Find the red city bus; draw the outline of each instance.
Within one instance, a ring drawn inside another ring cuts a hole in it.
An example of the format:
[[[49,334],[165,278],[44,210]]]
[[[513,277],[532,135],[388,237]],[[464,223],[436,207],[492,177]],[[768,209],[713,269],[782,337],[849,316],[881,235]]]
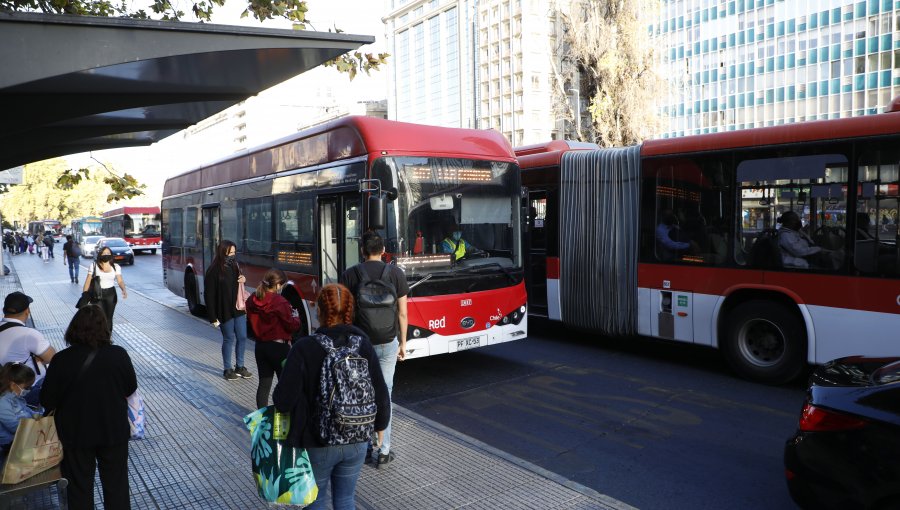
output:
[[[123,238],[135,252],[142,251],[149,251],[152,255],[160,248],[161,240],[160,224],[161,216],[159,207],[121,207],[103,213],[102,226],[102,234],[106,237],[116,237]]]
[[[403,268],[410,286],[407,356],[418,357],[451,352],[525,338],[527,325],[521,231],[522,195],[519,170],[510,144],[497,132],[416,125],[366,117],[345,117],[203,166],[166,180],[162,204],[164,279],[169,290],[186,298],[193,313],[203,314],[203,278],[220,238],[234,241],[248,286],[255,286],[269,267],[283,268],[291,281],[283,293],[302,311],[305,333],[318,326],[312,305],[319,287],[337,281],[342,272],[360,262],[359,239],[367,227],[379,230],[386,242],[386,260]],[[455,262],[441,247],[449,226],[462,232],[464,240],[481,250]]]
[[[615,335],[642,335],[720,348],[730,366],[743,377],[776,384],[796,377],[807,363],[821,363],[846,355],[888,356],[900,352],[900,252],[897,217],[900,158],[900,105],[897,99],[888,113],[864,117],[819,121],[646,142],[635,148],[603,149],[560,141],[519,148],[516,152],[529,198],[531,215],[527,238],[529,312],[586,330]],[[787,214],[784,226],[777,221],[788,211],[798,215],[796,225]]]

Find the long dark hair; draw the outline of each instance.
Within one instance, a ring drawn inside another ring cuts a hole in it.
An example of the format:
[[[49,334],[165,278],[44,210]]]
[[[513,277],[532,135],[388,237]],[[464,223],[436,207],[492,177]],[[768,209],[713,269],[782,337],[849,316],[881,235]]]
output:
[[[14,383],[20,386],[27,386],[33,384],[35,377],[34,371],[26,365],[15,362],[8,362],[0,368],[0,393],[8,391],[11,383]]]
[[[212,267],[221,273],[224,267],[228,252],[230,251],[231,247],[236,247],[235,243],[227,239],[223,239],[218,244],[215,251],[215,256],[212,262]],[[238,267],[236,265],[236,272],[240,272]]]
[[[102,308],[97,305],[88,305],[79,309],[70,322],[66,330],[64,338],[67,345],[83,345],[94,348],[111,345],[111,334],[106,316]]]

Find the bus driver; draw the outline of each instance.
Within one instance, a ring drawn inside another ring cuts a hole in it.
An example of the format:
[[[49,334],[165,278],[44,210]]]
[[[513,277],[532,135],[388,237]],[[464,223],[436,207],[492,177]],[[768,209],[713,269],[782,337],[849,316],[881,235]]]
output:
[[[441,244],[441,252],[447,254],[451,254],[454,262],[461,260],[467,256],[481,254],[483,252],[466,241],[462,237],[462,233],[458,224],[453,220],[445,226],[445,236]]]

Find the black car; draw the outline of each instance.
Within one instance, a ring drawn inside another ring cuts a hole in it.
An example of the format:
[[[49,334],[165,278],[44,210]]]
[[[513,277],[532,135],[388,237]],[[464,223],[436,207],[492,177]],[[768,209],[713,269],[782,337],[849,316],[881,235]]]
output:
[[[847,357],[835,360],[817,368],[810,378],[806,402],[801,413],[798,432],[786,443],[784,461],[788,487],[793,500],[803,508],[830,509],[900,509],[900,358]]]
[[[134,265],[134,253],[132,249],[124,239],[120,238],[114,238],[106,237],[100,239],[96,245],[94,255],[95,261],[103,247],[109,247],[116,263],[131,265]]]

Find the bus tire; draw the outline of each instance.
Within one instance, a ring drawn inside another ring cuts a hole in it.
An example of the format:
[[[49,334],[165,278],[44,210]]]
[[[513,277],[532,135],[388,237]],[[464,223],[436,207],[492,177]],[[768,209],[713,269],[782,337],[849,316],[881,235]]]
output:
[[[156,249],[151,249],[150,252],[153,255],[155,255],[157,251]]]
[[[199,293],[196,278],[192,271],[185,272],[184,290],[184,294],[187,301],[189,311],[192,315],[200,317],[205,317],[206,313],[205,307],[199,303]]]
[[[757,299],[744,302],[737,306],[727,315],[724,342],[720,347],[727,362],[734,372],[745,378],[768,384],[783,384],[796,378],[805,368],[807,337],[805,328],[800,316],[781,302]]]

